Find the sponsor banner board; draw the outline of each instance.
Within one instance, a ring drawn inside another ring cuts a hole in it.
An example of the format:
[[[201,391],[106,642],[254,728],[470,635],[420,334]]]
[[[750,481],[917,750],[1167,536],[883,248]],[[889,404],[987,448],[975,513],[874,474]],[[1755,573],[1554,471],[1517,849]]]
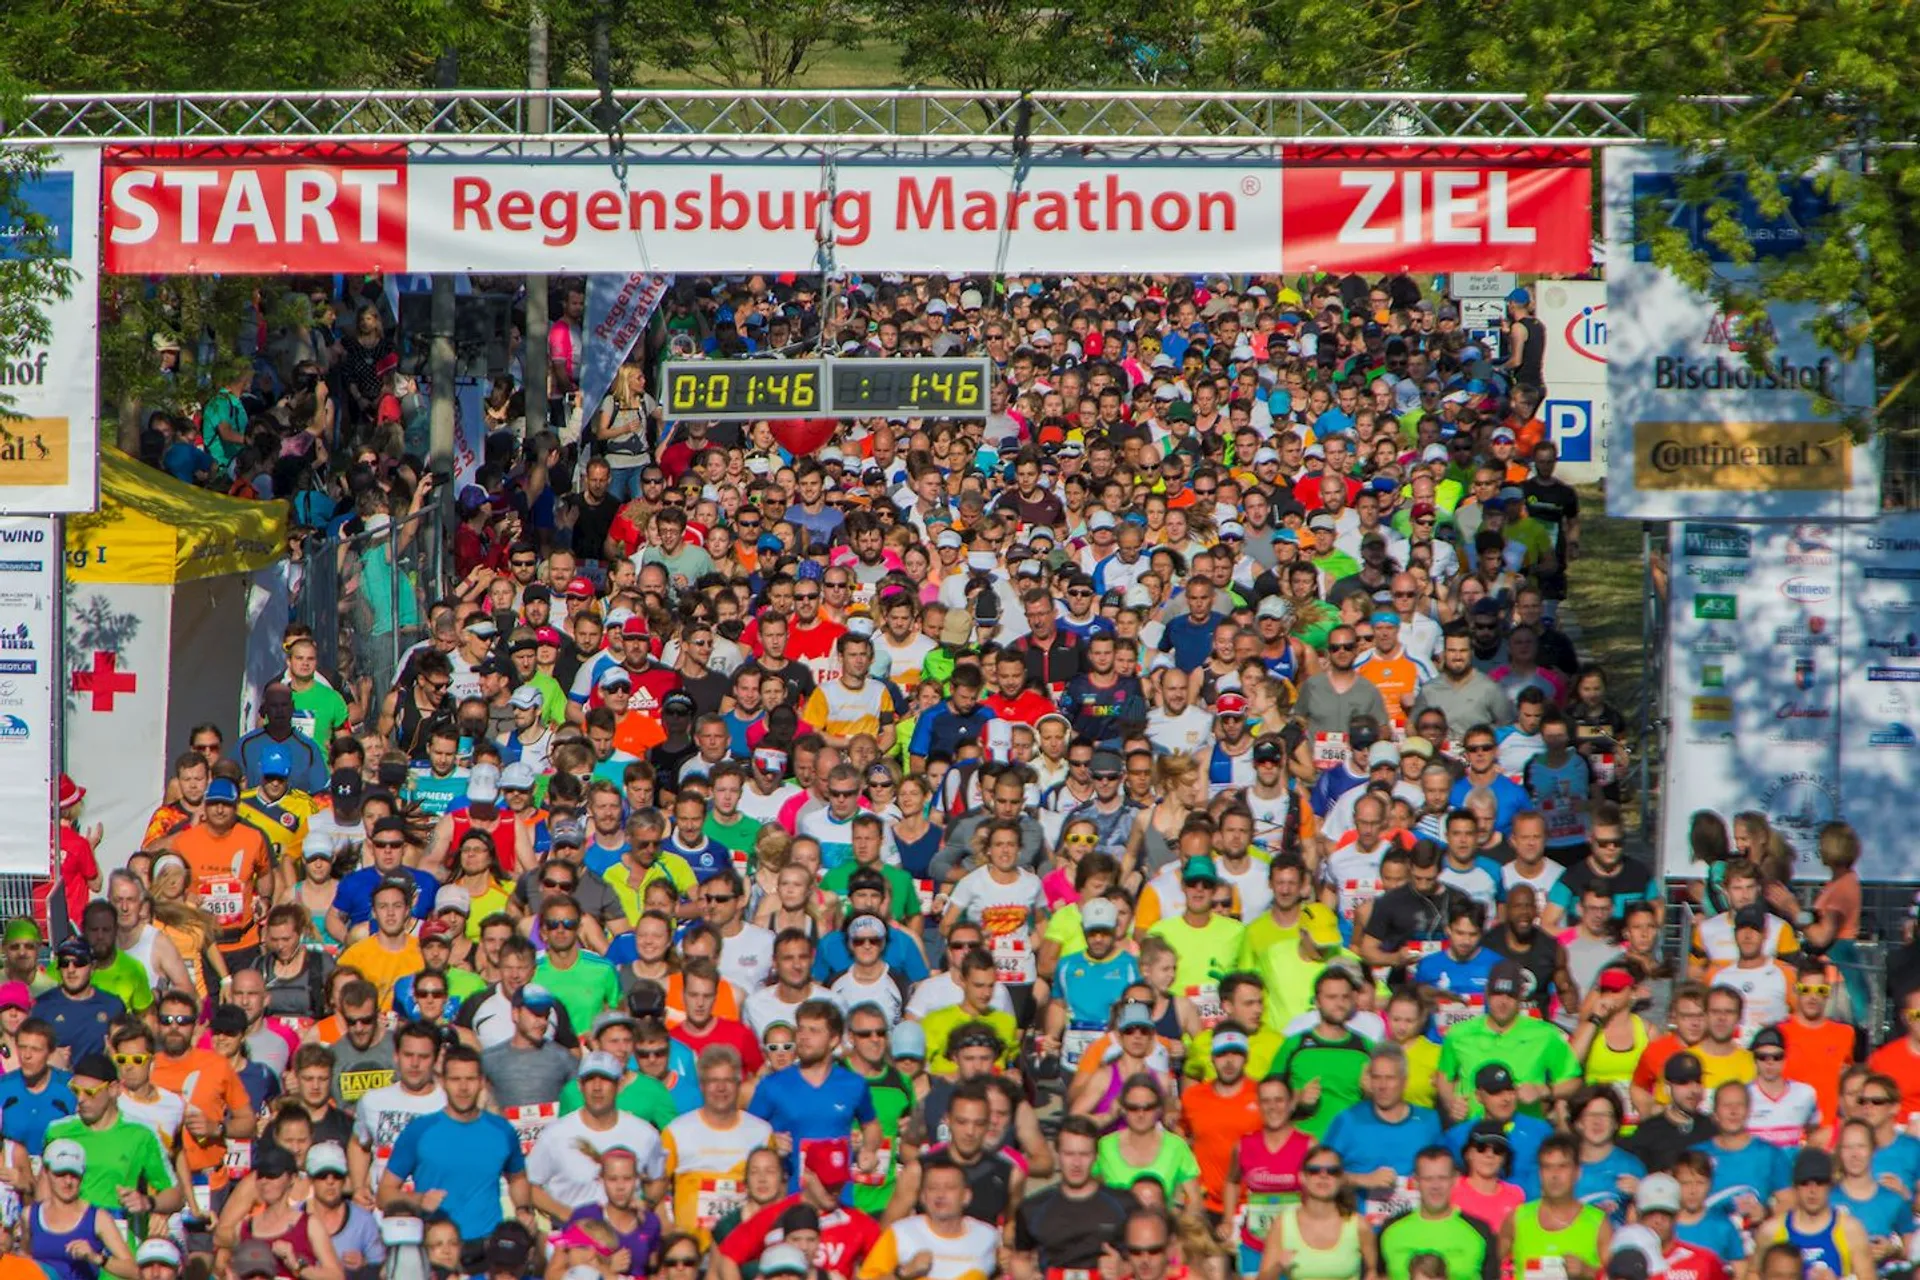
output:
[[[1537,412],[1561,457],[1556,475],[1572,484],[1596,482],[1605,476],[1612,417],[1608,384],[1608,297],[1606,284],[1600,280],[1540,281],[1533,285],[1537,314],[1547,334],[1542,371],[1548,394]]]
[[[1920,856],[1910,853],[1898,807],[1886,799],[1920,789],[1920,568],[1920,517],[1895,514],[1870,523],[1784,522],[1765,525],[1690,521],[1674,525],[1667,695],[1670,727],[1660,845],[1669,874],[1698,876],[1702,869],[1690,861],[1687,834],[1692,813],[1707,808],[1728,819],[1744,810],[1763,811],[1796,849],[1797,876],[1825,878],[1817,856],[1820,826],[1837,818],[1854,824],[1864,843],[1860,873],[1868,880],[1920,880]]]
[[[44,517],[0,517],[0,803],[9,815],[9,822],[0,826],[0,872],[47,877],[55,835],[53,824],[53,730],[61,628],[56,612],[56,577],[61,565],[61,544],[55,520]]]
[[[1871,519],[1879,508],[1879,446],[1851,439],[1845,418],[1874,404],[1872,354],[1848,361],[1816,342],[1810,326],[1820,311],[1812,304],[1774,304],[1761,316],[1726,314],[1714,299],[1651,262],[1648,219],[1680,230],[1710,256],[1715,274],[1733,283],[1751,282],[1761,268],[1757,263],[1733,263],[1713,243],[1705,211],[1681,196],[1686,162],[1668,149],[1627,146],[1606,155],[1605,215],[1608,246],[1607,365],[1613,435],[1607,452],[1609,513],[1636,519]],[[1805,243],[1806,227],[1824,208],[1808,182],[1778,218],[1763,213],[1743,190],[1730,193],[1730,203],[1754,242],[1758,262],[1792,252]],[[1748,345],[1758,332],[1773,342],[1762,366],[1749,363]]]

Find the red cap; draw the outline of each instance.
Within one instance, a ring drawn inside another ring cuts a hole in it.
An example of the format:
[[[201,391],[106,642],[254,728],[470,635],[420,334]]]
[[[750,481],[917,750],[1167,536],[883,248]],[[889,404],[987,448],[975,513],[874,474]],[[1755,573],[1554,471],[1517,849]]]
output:
[[[1420,519],[1425,517],[1437,515],[1436,506],[1431,503],[1422,502],[1413,504],[1410,513],[1410,519]]]
[[[62,773],[59,779],[58,808],[65,809],[81,803],[85,798],[86,790],[75,782],[69,775]]]
[[[647,638],[650,634],[647,622],[644,617],[636,615],[628,618],[621,624],[621,633],[623,637],[638,638]]]
[[[597,591],[592,581],[584,576],[574,577],[568,584],[564,594],[570,598],[578,598],[589,599],[597,596]]]
[[[559,630],[551,626],[542,626],[535,631],[536,644],[563,647],[563,637]]]
[[[704,548],[707,534],[707,528],[702,522],[690,521],[685,524],[684,539],[690,544]]]
[[[1247,709],[1247,700],[1242,694],[1235,692],[1222,692],[1216,699],[1214,709],[1215,715],[1244,715]]]
[[[830,1139],[806,1143],[803,1164],[804,1170],[815,1175],[826,1189],[831,1190],[845,1185],[851,1178],[850,1142],[846,1139]]]
[[[388,373],[397,370],[399,363],[397,354],[390,352],[380,357],[376,364],[374,370],[376,376],[383,376]]]
[[[1104,351],[1104,336],[1097,332],[1089,332],[1083,340],[1083,350],[1088,359],[1096,359],[1101,357]]]
[[[435,917],[423,924],[418,931],[418,940],[422,942],[430,940],[451,938],[461,928]]]
[[[1630,990],[1634,985],[1634,978],[1627,970],[1617,967],[1611,967],[1600,971],[1597,987],[1603,992],[1614,993]]]

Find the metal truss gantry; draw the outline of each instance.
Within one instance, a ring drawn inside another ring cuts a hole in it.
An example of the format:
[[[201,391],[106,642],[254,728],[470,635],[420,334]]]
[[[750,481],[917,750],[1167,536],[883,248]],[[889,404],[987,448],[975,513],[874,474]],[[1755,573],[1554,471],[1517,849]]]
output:
[[[861,90],[563,90],[385,90],[264,93],[37,95],[26,98],[18,118],[0,123],[0,139],[14,143],[91,140],[124,145],[377,143],[570,155],[606,153],[614,146],[717,155],[832,150],[843,158],[941,153],[1005,146],[1017,131],[1022,99],[1018,94],[910,88]],[[1630,94],[1570,94],[1531,98],[1512,94],[1119,91],[1034,91],[1028,136],[1035,151],[1079,150],[1084,153],[1224,155],[1288,144],[1371,145],[1390,143],[1469,149],[1519,145],[1602,146],[1635,143],[1645,137],[1644,113]],[[1731,99],[1706,101],[1708,110],[1733,110],[1741,104]]]

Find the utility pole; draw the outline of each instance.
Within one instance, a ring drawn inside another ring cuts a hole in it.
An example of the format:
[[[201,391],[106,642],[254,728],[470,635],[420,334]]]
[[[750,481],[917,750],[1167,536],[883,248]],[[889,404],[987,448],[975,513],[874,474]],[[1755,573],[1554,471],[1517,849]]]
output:
[[[543,273],[528,273],[524,283],[526,301],[522,343],[523,392],[526,405],[528,435],[546,425],[549,311],[549,277]],[[527,117],[528,132],[537,136],[550,131],[550,104],[544,93],[549,87],[549,24],[542,4],[533,4],[529,27],[528,72],[529,99]]]

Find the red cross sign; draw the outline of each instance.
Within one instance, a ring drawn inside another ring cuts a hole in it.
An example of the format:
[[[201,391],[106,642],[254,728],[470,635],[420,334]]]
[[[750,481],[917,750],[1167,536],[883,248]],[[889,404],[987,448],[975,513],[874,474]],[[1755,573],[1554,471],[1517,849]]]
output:
[[[137,678],[133,673],[119,671],[117,667],[118,655],[110,651],[94,651],[91,670],[76,670],[71,677],[71,687],[75,692],[91,694],[91,710],[113,712],[116,694],[134,692],[137,686]]]

